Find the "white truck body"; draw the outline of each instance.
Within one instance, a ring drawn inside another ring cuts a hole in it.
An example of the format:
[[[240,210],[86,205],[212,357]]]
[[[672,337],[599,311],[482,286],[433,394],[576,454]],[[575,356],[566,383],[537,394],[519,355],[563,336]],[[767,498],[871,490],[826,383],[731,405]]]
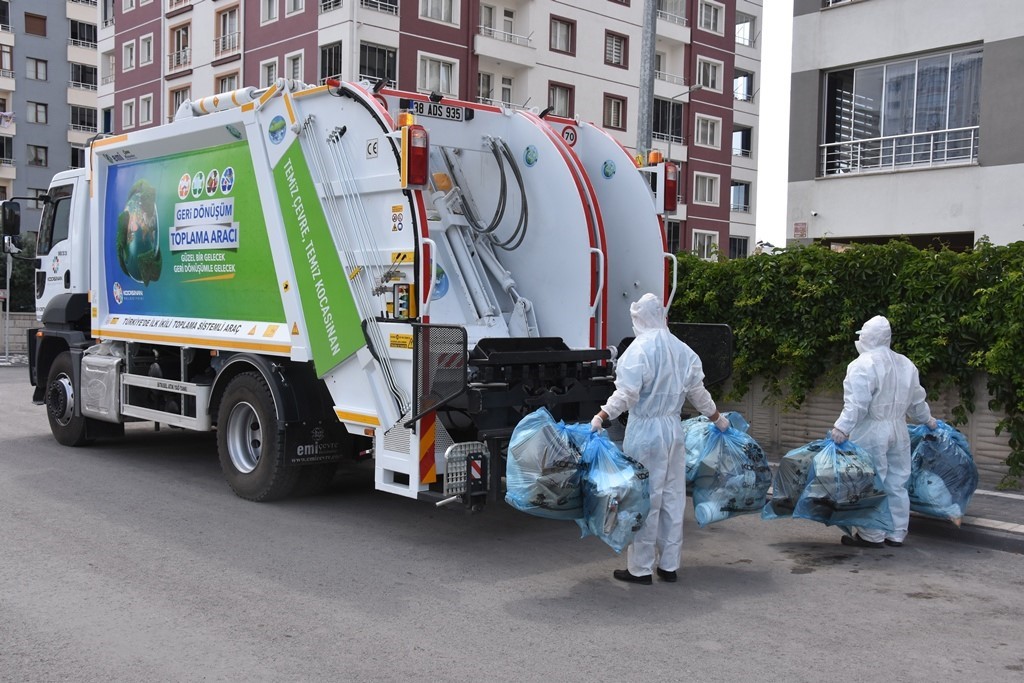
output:
[[[338,458],[372,451],[378,489],[405,496],[478,504],[482,492],[497,493],[502,445],[520,416],[542,404],[568,420],[587,419],[611,389],[611,346],[632,335],[628,306],[647,290],[660,293],[670,305],[675,279],[650,178],[660,179],[658,168],[642,171],[611,137],[590,124],[469,103],[340,82],[314,88],[283,80],[263,91],[248,89],[185,104],[173,123],[94,141],[87,168],[56,175],[40,228],[37,283],[39,327],[31,355],[35,400],[46,405],[56,438],[73,446],[122,429],[125,421],[146,420],[217,432],[222,466],[235,493],[257,501],[281,497],[301,483],[329,477]],[[415,154],[428,154],[429,178],[420,186],[406,184]],[[429,147],[416,146],[416,125],[429,136]],[[469,461],[485,463],[482,481]]]

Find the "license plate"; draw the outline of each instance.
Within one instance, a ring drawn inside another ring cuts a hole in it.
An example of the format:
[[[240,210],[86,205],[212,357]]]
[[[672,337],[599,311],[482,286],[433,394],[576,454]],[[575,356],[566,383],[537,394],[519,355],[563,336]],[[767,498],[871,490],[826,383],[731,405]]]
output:
[[[414,100],[411,103],[412,110],[415,115],[452,121],[464,121],[467,119],[464,107],[448,105],[442,103],[426,102]]]

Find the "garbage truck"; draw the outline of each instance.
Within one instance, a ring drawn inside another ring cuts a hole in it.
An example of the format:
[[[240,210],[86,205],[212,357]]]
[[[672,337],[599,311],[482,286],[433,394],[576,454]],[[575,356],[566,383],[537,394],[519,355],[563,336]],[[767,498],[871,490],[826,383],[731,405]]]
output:
[[[674,294],[676,257],[667,252],[662,213],[676,197],[674,166],[639,163],[605,132],[586,122],[368,84],[333,81],[314,86],[283,79],[266,88],[248,88],[184,103],[168,124],[93,140],[85,168],[59,172],[37,202],[43,206],[36,241],[36,329],[28,331],[32,400],[44,407],[54,439],[70,447],[125,433],[125,423],[141,421],[216,434],[218,457],[228,484],[240,498],[266,502],[331,481],[341,460],[373,458],[375,489],[439,504],[461,503],[473,511],[500,497],[508,438],[522,415],[543,406],[565,421],[588,420],[613,389],[615,349],[632,335],[628,305],[649,290],[662,296],[667,309]],[[0,207],[4,235],[20,234],[20,204],[13,199]]]

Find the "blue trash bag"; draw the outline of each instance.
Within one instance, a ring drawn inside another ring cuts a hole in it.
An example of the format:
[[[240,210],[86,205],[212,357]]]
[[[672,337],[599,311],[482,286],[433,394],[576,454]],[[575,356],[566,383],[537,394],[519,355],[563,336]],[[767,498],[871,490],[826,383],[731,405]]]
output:
[[[696,417],[687,419],[682,422],[684,433],[684,445],[686,457],[686,482],[692,483],[697,471],[697,465],[705,449],[708,437],[712,430],[717,430],[707,417],[701,415]],[[749,429],[749,424],[739,412],[731,411],[722,414],[729,420],[731,427],[745,433]]]
[[[826,441],[817,440],[790,451],[781,459],[773,477],[771,497],[763,508],[761,514],[762,519],[772,519],[792,517],[795,506],[807,483],[814,456],[823,449]]]
[[[893,531],[893,523],[882,481],[875,469],[872,456],[850,440],[838,446],[829,437],[811,459],[807,483],[796,502],[792,517],[813,520],[830,526],[853,527]]]
[[[693,469],[693,500],[696,520],[700,528],[736,515],[760,512],[766,503],[767,494],[772,482],[772,475],[765,453],[755,440],[744,431],[731,427],[723,433],[709,422],[704,436],[703,451],[697,456]],[[745,429],[748,423],[741,421]]]
[[[644,465],[623,454],[604,432],[589,433],[583,452],[585,471],[583,478],[584,515],[576,520],[582,531],[582,538],[594,534],[618,553],[628,546],[647,518],[650,510],[649,473]]]
[[[581,450],[570,437],[565,423],[555,421],[548,410],[542,407],[525,416],[515,427],[509,443],[506,467],[506,502],[518,510],[537,516],[552,519],[569,520],[583,518],[583,494],[582,483],[584,467]]]
[[[966,438],[963,434],[947,423],[937,419],[938,427],[930,431],[925,425],[908,426],[911,440],[912,452],[911,474],[907,484],[911,510],[927,516],[947,520],[959,526],[979,481],[979,474]]]

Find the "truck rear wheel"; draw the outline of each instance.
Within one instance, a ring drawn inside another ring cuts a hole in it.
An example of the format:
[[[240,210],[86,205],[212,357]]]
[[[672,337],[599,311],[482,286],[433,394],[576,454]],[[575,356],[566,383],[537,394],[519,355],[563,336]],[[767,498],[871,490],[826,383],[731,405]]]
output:
[[[298,474],[298,468],[288,467],[283,453],[284,435],[280,427],[272,394],[264,378],[258,373],[242,373],[231,380],[226,389],[218,410],[217,438],[220,463],[226,479],[235,493],[242,498],[259,502],[282,498],[292,493]]]
[[[86,433],[86,417],[74,415],[75,401],[75,387],[73,381],[73,366],[70,352],[64,351],[55,358],[49,370],[44,401],[46,407],[49,424],[54,438],[63,445],[71,447],[85,445],[88,441]]]

